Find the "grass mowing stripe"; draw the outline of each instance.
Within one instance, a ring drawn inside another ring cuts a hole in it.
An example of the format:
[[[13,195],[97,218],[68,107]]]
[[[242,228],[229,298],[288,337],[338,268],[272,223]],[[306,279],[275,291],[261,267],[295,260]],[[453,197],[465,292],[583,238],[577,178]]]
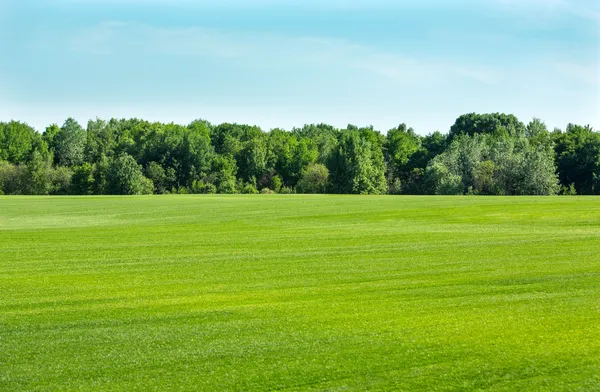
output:
[[[600,390],[600,197],[415,197],[263,195],[249,196],[189,196],[149,197],[0,197],[0,390],[357,390]]]

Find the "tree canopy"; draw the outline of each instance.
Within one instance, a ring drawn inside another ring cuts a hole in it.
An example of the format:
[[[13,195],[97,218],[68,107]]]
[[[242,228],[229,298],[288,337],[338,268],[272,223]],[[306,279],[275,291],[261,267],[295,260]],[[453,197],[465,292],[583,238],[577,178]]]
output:
[[[256,126],[230,123],[215,125],[199,119],[187,125],[153,122],[137,119],[90,120],[85,128],[71,117],[60,126],[52,124],[41,134],[25,123],[17,121],[0,122],[0,192],[4,194],[62,194],[229,193],[295,193],[403,194],[551,195],[556,194],[600,194],[600,134],[589,126],[569,124],[564,131],[556,129],[551,133],[540,119],[534,119],[526,125],[513,115],[500,113],[483,114],[472,113],[459,116],[446,135],[438,131],[422,136],[404,123],[383,133],[369,127],[348,126],[342,129],[326,124],[312,124],[286,131],[278,128],[265,132]]]

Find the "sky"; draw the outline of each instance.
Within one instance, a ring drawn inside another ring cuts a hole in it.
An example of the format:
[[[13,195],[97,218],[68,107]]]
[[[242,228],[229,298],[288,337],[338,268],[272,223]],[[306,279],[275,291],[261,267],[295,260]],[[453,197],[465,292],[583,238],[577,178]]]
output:
[[[459,114],[501,112],[516,114],[523,123],[539,117],[551,128],[565,128],[568,123],[589,124],[600,130],[600,2],[593,0],[167,0],[0,0],[0,121],[21,120],[43,132],[46,126],[73,117],[84,125],[90,118],[134,118],[186,124],[199,117],[213,123],[234,122],[258,125],[265,130],[325,122],[342,128],[348,124],[373,127],[384,132],[404,122],[422,135],[438,130],[446,133]]]

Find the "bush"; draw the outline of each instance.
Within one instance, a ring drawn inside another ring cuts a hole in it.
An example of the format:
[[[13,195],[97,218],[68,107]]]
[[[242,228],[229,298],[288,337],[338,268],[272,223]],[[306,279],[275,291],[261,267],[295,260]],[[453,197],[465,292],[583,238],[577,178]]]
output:
[[[568,187],[564,186],[561,189],[561,190],[560,194],[563,195],[569,196],[573,196],[577,195],[577,190],[576,192],[575,184],[570,184]]]
[[[142,177],[141,182],[142,182],[141,187],[140,193],[146,195],[150,195],[154,194],[154,184],[152,180],[146,177]]]
[[[145,177],[142,172],[142,168],[131,155],[124,153],[119,156],[112,161],[108,169],[107,178],[107,190],[109,194],[126,195],[146,194],[153,193],[154,185],[151,180]]]
[[[268,188],[265,188],[261,189],[260,193],[263,194],[274,194],[276,193],[272,190]]]
[[[215,185],[211,183],[205,183],[205,182],[201,180],[197,180],[192,182],[191,193],[196,194],[213,194],[217,193],[217,189]]]
[[[254,185],[250,183],[247,183],[242,187],[241,192],[243,194],[258,194],[259,192]]]
[[[0,161],[0,191],[7,195],[16,194],[21,194],[25,193],[23,190],[27,182],[27,174],[26,169],[22,166],[17,165],[4,161]]]
[[[80,166],[75,167],[74,170],[71,181],[71,190],[74,194],[81,195],[89,195],[93,193],[94,179],[93,166],[86,162]]]
[[[278,175],[277,175],[273,177],[271,181],[272,190],[276,193],[280,192],[281,189],[283,185],[283,182],[280,176]]]
[[[67,167],[58,167],[52,171],[51,178],[51,194],[58,195],[69,195],[71,188],[71,183],[73,174],[71,170]]]
[[[439,195],[456,195],[463,194],[463,185],[461,176],[451,173],[445,165],[435,160],[427,169],[426,174],[426,180],[432,193]]]
[[[282,194],[293,194],[295,193],[293,189],[289,187],[283,186],[285,187],[282,187],[279,193]]]
[[[328,183],[329,175],[329,171],[323,164],[310,164],[302,173],[302,177],[298,183],[297,188],[299,193],[309,193],[313,194],[320,193],[325,193]]]

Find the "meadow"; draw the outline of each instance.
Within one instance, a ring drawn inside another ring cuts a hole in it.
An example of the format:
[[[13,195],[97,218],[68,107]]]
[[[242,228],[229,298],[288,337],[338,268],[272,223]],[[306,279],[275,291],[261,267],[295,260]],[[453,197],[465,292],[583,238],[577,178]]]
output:
[[[174,195],[122,197],[0,197],[0,391],[137,390],[253,390],[576,391],[600,391],[600,197],[429,197],[288,195],[216,196]]]

